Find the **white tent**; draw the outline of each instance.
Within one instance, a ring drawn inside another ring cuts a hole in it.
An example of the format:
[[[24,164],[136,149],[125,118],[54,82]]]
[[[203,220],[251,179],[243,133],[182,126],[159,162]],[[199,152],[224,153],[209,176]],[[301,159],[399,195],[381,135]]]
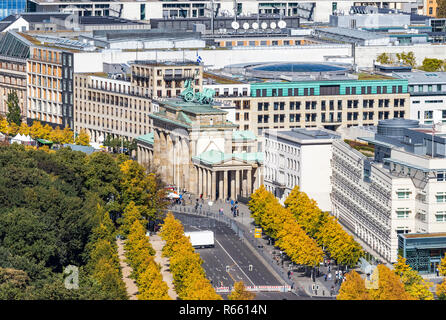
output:
[[[179,195],[175,193],[171,192],[172,193],[169,193],[167,197],[170,199],[177,198],[179,198]]]
[[[11,143],[15,143],[14,142],[21,144],[29,144],[34,141],[33,140],[29,135],[26,136],[19,133],[14,137],[11,139]]]

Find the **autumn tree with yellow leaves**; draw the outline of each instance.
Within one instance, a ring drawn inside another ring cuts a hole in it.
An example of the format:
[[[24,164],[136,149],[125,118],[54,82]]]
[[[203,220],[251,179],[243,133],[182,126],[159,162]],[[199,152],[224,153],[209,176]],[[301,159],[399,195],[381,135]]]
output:
[[[384,265],[380,264],[377,266],[379,275],[378,282],[378,289],[369,289],[369,295],[372,300],[415,300],[410,294],[406,292],[404,285],[399,276],[394,272]]]
[[[443,278],[443,279],[442,283],[436,285],[436,294],[439,300],[446,300],[446,278]],[[440,275],[445,276],[446,276],[446,255],[441,261],[439,267],[438,265]]]
[[[75,140],[75,144],[79,145],[88,146],[90,145],[90,137],[85,129],[81,129],[79,133],[76,137]]]
[[[337,296],[337,300],[368,300],[369,298],[368,290],[366,288],[364,280],[356,271],[353,270],[346,274],[345,279],[346,279],[342,284],[340,288],[339,292]]]
[[[143,224],[137,207],[135,207],[134,203],[130,203],[126,208],[124,215],[124,223],[121,227],[128,228],[127,240],[125,243],[125,255],[129,264],[132,269],[132,278],[134,278],[139,290],[138,300],[170,300],[168,293],[168,285],[164,282],[160,271],[160,267],[154,260],[155,251],[151,245],[149,239],[146,235],[146,230]]]
[[[247,290],[242,280],[237,282],[235,282],[233,291],[228,295],[228,299],[231,300],[251,300],[255,299],[256,296],[254,292],[251,292]]]
[[[308,236],[288,209],[283,207],[273,195],[265,189],[263,185],[251,195],[251,199],[248,205],[252,216],[257,224],[261,226],[269,236],[276,239],[276,245],[284,251],[291,259],[294,263],[302,265],[314,267],[323,261],[323,252],[316,242]]]
[[[414,298],[418,300],[434,300],[433,294],[430,290],[434,283],[427,282],[421,277],[417,271],[412,269],[406,262],[406,259],[400,256],[399,256],[396,263],[394,265],[394,271],[400,278],[404,285],[405,290]]]
[[[168,213],[164,220],[160,234],[165,243],[163,250],[163,255],[170,257],[170,269],[173,276],[175,289],[180,299],[185,300],[222,300],[222,297],[216,293],[209,280],[206,279],[204,270],[201,266],[203,262],[198,253],[196,253],[190,242],[189,238],[184,235],[184,229],[180,221],[174,218],[173,213]]]
[[[360,245],[355,241],[353,237],[346,232],[333,216],[326,212],[324,212],[318,208],[316,201],[310,198],[296,186],[293,189],[285,201],[285,206],[294,216],[297,222],[308,235],[316,240],[319,245],[323,246],[331,258],[335,259],[338,264],[352,266],[356,265],[359,259],[364,253]]]

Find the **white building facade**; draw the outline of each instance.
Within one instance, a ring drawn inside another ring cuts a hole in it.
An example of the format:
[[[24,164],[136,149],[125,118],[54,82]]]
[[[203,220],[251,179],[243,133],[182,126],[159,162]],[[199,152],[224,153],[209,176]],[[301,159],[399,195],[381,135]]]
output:
[[[399,78],[408,80],[408,90],[410,94],[410,119],[418,120],[420,123],[432,125],[438,123],[446,123],[446,72],[413,72],[409,73],[394,73],[395,76]]]
[[[391,263],[396,262],[398,254],[398,234],[403,233],[437,233],[446,231],[446,161],[444,157],[445,151],[446,131],[435,136],[434,157],[432,157],[432,138],[426,127],[404,128],[407,123],[412,127],[414,122],[409,123],[410,120],[395,119],[382,121],[387,124],[396,124],[391,130],[397,128],[401,130],[397,135],[385,135],[378,125],[378,134],[373,138],[360,139],[375,145],[375,159],[368,158],[341,141],[334,141],[333,146],[333,173],[332,178],[333,190],[331,196],[334,216],[367,246],[366,250],[375,254],[378,258]]]
[[[322,211],[331,211],[330,193],[331,191],[331,163],[332,145],[333,141],[341,137],[331,131],[323,129],[307,129],[300,128],[287,131],[267,130],[264,131],[264,145],[263,149],[264,155],[264,184],[267,190],[273,193],[279,200],[283,204],[285,200],[292,190],[296,185],[311,198],[315,200]]]

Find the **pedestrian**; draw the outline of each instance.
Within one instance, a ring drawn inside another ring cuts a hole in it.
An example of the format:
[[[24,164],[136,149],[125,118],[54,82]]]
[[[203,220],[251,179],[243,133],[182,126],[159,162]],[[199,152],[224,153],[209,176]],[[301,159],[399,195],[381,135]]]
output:
[[[339,278],[335,277],[335,286],[338,282],[338,279]]]
[[[326,282],[327,280],[327,274],[325,274],[324,279]]]
[[[331,271],[331,267],[329,263],[328,270],[329,273]]]
[[[328,275],[328,280],[330,280],[331,282],[332,276],[331,271]]]
[[[334,292],[334,286],[331,286],[330,293],[331,296],[333,296]]]
[[[335,274],[335,278],[338,279],[338,272],[336,269]]]

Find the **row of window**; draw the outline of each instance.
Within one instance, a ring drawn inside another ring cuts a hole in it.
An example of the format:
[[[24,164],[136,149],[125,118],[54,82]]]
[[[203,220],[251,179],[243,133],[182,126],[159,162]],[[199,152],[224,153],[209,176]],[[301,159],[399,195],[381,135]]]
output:
[[[320,114],[321,122],[342,122],[344,120],[350,121],[354,121],[359,120],[361,114],[362,114],[362,120],[374,120],[375,116],[375,112],[362,112],[364,113],[354,112],[348,112],[345,117],[343,117],[341,112],[338,112],[335,118],[335,113],[330,113],[328,114],[324,113]],[[289,122],[299,122],[303,120],[306,122],[313,122],[317,121],[318,117],[318,113],[308,113],[302,114],[299,113],[295,114],[288,114]],[[274,114],[273,117],[273,123],[284,123],[286,119],[287,115],[283,114]],[[269,123],[270,115],[258,115],[257,119],[257,123]],[[389,119],[390,112],[386,111],[384,112],[378,112],[377,116],[379,120],[385,119]],[[393,116],[395,118],[404,118],[405,112],[403,111],[394,111]],[[249,120],[249,114],[245,113],[244,120]],[[236,121],[240,120],[239,114],[236,112]]]
[[[315,96],[315,90],[314,86],[309,88],[274,88],[269,90],[267,89],[255,89],[255,97],[266,97],[270,96],[274,97],[291,96]],[[372,86],[365,86],[357,87],[354,86],[350,87],[345,87],[345,95],[368,94],[372,94]],[[321,85],[319,88],[319,95],[337,95],[341,94],[339,85],[329,86],[325,86]],[[403,88],[400,84],[400,86],[391,86],[390,92],[388,92],[387,86],[376,86],[376,94],[399,93],[403,93]],[[287,93],[286,95],[283,93]]]

